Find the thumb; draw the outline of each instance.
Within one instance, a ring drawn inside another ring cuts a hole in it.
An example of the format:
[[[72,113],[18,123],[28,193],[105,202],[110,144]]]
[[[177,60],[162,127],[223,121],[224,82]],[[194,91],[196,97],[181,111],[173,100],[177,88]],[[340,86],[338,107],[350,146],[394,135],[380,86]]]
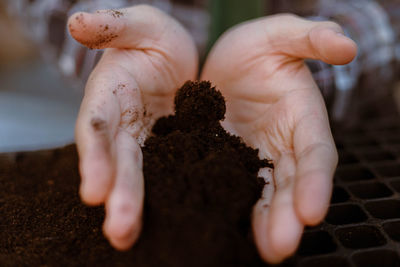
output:
[[[338,24],[329,21],[321,22],[316,22],[300,18],[294,15],[280,15],[272,17],[268,22],[268,28],[272,30],[269,37],[272,46],[280,52],[294,58],[308,58],[321,60],[329,64],[340,65],[346,64],[352,61],[357,53],[357,46],[355,42],[343,34],[343,30]]]
[[[147,5],[137,5],[128,8],[116,10],[101,10],[94,13],[77,12],[68,19],[68,27],[72,37],[85,46],[92,49],[113,48],[133,50],[129,57],[121,53],[105,53],[102,58],[105,67],[109,62],[116,62],[131,73],[137,73],[135,78],[142,89],[144,85],[159,93],[160,88],[176,89],[183,81],[194,78],[197,71],[198,58],[196,46],[190,34],[175,19],[158,9]],[[169,83],[169,85],[155,85],[156,82]],[[155,78],[154,73],[159,73],[162,78]],[[137,50],[144,53],[135,53]]]
[[[70,17],[68,21],[68,28],[72,37],[83,45],[91,49],[100,49],[108,47],[112,47],[121,45],[121,42],[117,40],[125,28],[127,21],[124,17],[124,13],[120,11],[110,10],[105,10],[103,11],[98,11],[94,14],[83,12],[77,12]]]
[[[159,10],[150,6],[144,5],[138,5],[133,7],[117,10],[99,10],[94,13],[78,12],[72,15],[68,21],[68,27],[72,37],[82,44],[92,49],[114,48],[131,49],[144,49],[155,40],[159,41],[162,37],[169,36],[168,32],[173,31],[177,31],[178,25],[175,21],[171,19],[165,14]]]

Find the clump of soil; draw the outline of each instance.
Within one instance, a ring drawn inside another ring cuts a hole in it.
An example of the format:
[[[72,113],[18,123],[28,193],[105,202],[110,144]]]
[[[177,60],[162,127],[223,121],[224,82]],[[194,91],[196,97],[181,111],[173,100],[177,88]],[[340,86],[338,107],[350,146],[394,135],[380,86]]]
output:
[[[140,243],[147,243],[148,249],[154,247],[157,252],[152,257],[153,261],[171,266],[195,266],[225,266],[248,265],[258,261],[258,257],[252,241],[250,218],[252,207],[261,195],[265,180],[256,176],[260,168],[273,166],[268,160],[259,160],[257,151],[245,145],[240,138],[229,134],[219,125],[225,114],[225,102],[220,92],[216,91],[209,82],[187,82],[177,93],[175,99],[175,115],[159,119],[153,128],[154,135],[146,140],[143,150],[144,162],[144,174],[146,187],[145,226]]]
[[[146,192],[143,231],[136,245],[128,252],[119,252],[113,249],[103,237],[101,227],[104,217],[103,207],[91,208],[84,206],[78,198],[79,177],[77,164],[78,160],[75,146],[44,152],[23,153],[16,155],[0,155],[0,185],[3,191],[0,197],[0,266],[133,266],[137,267],[166,266],[264,266],[258,256],[252,240],[250,218],[252,207],[259,197],[264,181],[256,176],[259,168],[271,165],[267,160],[259,160],[257,150],[248,147],[237,137],[229,135],[219,124],[225,113],[224,98],[207,82],[188,82],[178,92],[175,99],[176,115],[158,120],[153,129],[154,135],[147,140],[143,149]]]

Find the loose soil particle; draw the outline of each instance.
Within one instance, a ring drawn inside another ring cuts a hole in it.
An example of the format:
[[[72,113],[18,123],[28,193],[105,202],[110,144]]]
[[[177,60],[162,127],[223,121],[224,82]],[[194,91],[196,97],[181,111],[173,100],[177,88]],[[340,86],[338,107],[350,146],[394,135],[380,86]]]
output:
[[[104,217],[103,207],[89,208],[80,203],[78,196],[79,179],[76,150],[74,146],[47,152],[22,153],[13,164],[0,159],[0,186],[4,191],[0,197],[0,266],[133,266],[137,267],[168,266],[264,266],[257,254],[252,238],[250,219],[252,207],[260,196],[264,181],[256,176],[260,167],[272,167],[270,161],[258,159],[258,151],[246,146],[240,139],[227,133],[218,122],[224,117],[225,105],[222,95],[208,82],[187,82],[177,93],[175,100],[176,115],[159,119],[153,129],[154,135],[147,139],[143,148],[145,187],[144,226],[137,244],[128,252],[118,252],[112,249],[101,233],[101,227]]]

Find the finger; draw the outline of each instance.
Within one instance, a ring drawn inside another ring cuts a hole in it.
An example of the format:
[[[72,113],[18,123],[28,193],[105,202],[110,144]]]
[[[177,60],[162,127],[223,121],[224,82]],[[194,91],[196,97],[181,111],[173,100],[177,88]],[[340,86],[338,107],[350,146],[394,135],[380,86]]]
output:
[[[78,12],[72,15],[68,21],[68,27],[71,34],[78,42],[92,49],[115,48],[147,48],[145,47],[138,47],[146,41],[161,37],[166,32],[162,32],[167,22],[166,16],[160,11],[147,5],[139,5],[131,8],[116,10],[100,10],[94,13]]]
[[[178,49],[181,53],[186,54],[192,58],[196,53],[194,44],[190,36],[182,26],[173,19],[161,11],[148,5],[137,5],[133,7],[117,10],[100,10],[94,13],[78,12],[72,15],[68,21],[68,27],[71,34],[77,41],[86,46],[93,49],[113,48],[138,49],[146,49],[150,48],[155,51],[164,52],[163,49]]]
[[[103,229],[106,236],[114,247],[121,250],[125,250],[129,248],[139,236],[141,225],[141,218],[144,195],[144,184],[142,170],[142,155],[141,150],[135,139],[125,132],[119,132],[117,139],[116,149],[117,157],[117,166],[115,183],[111,193],[108,198],[106,204],[106,218]]]
[[[294,134],[294,149],[297,162],[296,183],[294,193],[296,212],[303,223],[309,225],[314,225],[320,222],[325,215],[328,208],[332,189],[332,185],[333,175],[337,164],[338,158],[337,153],[331,133],[327,117],[328,116],[320,115],[325,113],[320,111],[318,115],[310,115],[301,120],[296,127]]]
[[[357,46],[354,41],[344,35],[343,31],[339,25],[333,22],[316,22],[300,18],[294,15],[278,15],[264,22],[269,24],[268,28],[272,30],[268,38],[276,50],[291,57],[304,59],[308,58],[321,60],[329,64],[341,65],[346,64],[352,61],[356,55],[357,51]]]
[[[315,27],[309,32],[309,41],[314,54],[315,54],[314,59],[318,59],[323,61],[329,64],[338,65],[348,64],[353,60],[357,53],[357,47],[355,42],[349,38],[345,36],[341,29],[337,31],[333,25],[330,24],[326,25],[322,24]]]
[[[279,160],[274,171],[276,186],[276,191],[271,204],[270,208],[264,207],[262,211],[255,215],[254,227],[256,244],[263,259],[271,263],[278,263],[295,251],[299,243],[303,228],[302,224],[297,217],[294,208],[293,198],[294,178],[296,165],[292,154],[283,154]]]
[[[117,40],[125,29],[127,20],[124,16],[124,13],[120,11],[109,10],[105,10],[102,12],[92,13],[80,12],[76,13],[71,16],[68,21],[68,28],[72,37],[82,44],[92,49],[101,49],[106,47],[110,47],[118,45]]]
[[[103,203],[111,185],[114,169],[114,162],[113,158],[115,148],[112,141],[119,121],[119,108],[117,103],[110,95],[109,90],[110,82],[103,82],[98,77],[95,71],[91,76],[85,90],[85,96],[82,102],[76,125],[75,136],[80,159],[81,182],[80,193],[82,200],[88,204],[95,205]]]

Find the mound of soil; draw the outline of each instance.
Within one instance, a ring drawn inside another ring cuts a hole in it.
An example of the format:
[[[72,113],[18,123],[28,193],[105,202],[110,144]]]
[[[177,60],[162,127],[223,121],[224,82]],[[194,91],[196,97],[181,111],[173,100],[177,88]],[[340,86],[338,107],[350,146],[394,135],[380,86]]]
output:
[[[143,148],[145,188],[144,227],[137,244],[128,252],[118,252],[112,249],[102,235],[101,226],[104,216],[103,207],[89,208],[81,204],[77,195],[79,182],[76,150],[74,146],[52,151],[20,154],[12,161],[9,156],[0,157],[0,185],[5,191],[0,198],[0,266],[26,265],[31,266],[133,266],[137,267],[164,266],[263,266],[252,240],[250,217],[253,206],[260,196],[264,180],[256,176],[260,168],[273,166],[268,160],[259,160],[257,151],[247,146],[238,138],[227,133],[220,125],[225,113],[225,103],[221,94],[207,82],[187,82],[177,93],[175,100],[175,115],[159,119],[153,127],[153,136],[147,139]]]

